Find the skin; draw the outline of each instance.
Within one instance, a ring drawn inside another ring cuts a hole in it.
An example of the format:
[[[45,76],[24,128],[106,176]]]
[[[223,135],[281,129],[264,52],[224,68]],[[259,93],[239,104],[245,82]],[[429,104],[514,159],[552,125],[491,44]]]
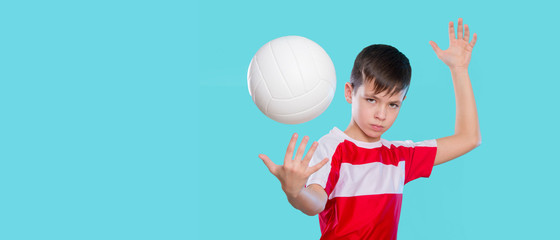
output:
[[[449,48],[442,51],[434,41],[429,42],[437,56],[441,60],[449,67],[454,87],[456,102],[456,110],[455,131],[453,135],[436,139],[438,146],[434,166],[444,163],[463,155],[480,145],[481,138],[475,100],[468,72],[468,67],[473,49],[477,39],[476,32],[471,41],[468,25],[464,25],[464,35],[463,31],[463,20],[459,17],[457,33],[456,35],[453,22],[449,22]],[[283,165],[274,164],[264,153],[259,155],[271,173],[281,182],[282,188],[292,206],[308,215],[315,215],[323,211],[328,198],[324,189],[319,184],[312,184],[305,188],[307,180],[311,174],[317,171],[329,161],[327,157],[313,167],[308,165],[318,145],[315,141],[304,157],[304,153],[309,137],[305,136],[297,150],[295,157],[292,157],[295,149],[298,136],[295,132],[288,145]],[[389,96],[386,91],[375,95],[371,91],[373,82],[362,84],[355,92],[348,82],[345,86],[345,98],[352,106],[352,117],[349,125],[344,132],[356,140],[367,142],[379,141],[383,133],[390,128],[395,121],[405,97],[403,92]],[[372,124],[381,125],[381,129],[373,127]]]

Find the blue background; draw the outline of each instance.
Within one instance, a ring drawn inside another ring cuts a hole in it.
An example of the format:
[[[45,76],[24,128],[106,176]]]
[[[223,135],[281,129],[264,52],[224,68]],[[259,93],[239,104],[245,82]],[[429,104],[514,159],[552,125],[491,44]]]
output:
[[[355,56],[365,46],[375,43],[392,44],[408,56],[413,68],[412,84],[398,119],[383,139],[423,141],[453,134],[455,111],[453,88],[448,68],[436,57],[428,43],[432,39],[444,50],[448,45],[447,24],[461,16],[479,38],[470,64],[470,74],[478,108],[483,141],[481,146],[460,158],[435,167],[430,178],[417,180],[406,185],[398,235],[400,239],[508,239],[549,238],[556,235],[559,196],[555,174],[560,165],[555,150],[558,132],[557,70],[559,49],[554,6],[548,0],[513,3],[506,1],[358,1],[288,1],[17,1],[0,3],[0,239],[318,239],[320,234],[317,216],[309,217],[290,206],[276,179],[256,155],[264,152],[280,165],[291,134],[295,132],[317,140],[335,126],[345,129],[350,120],[350,105],[343,100],[343,86],[348,79]],[[331,106],[320,116],[304,124],[286,125],[272,121],[260,112],[249,96],[246,80],[247,69],[252,56],[266,42],[285,35],[300,35],[316,41],[328,52],[337,70],[337,89]]]

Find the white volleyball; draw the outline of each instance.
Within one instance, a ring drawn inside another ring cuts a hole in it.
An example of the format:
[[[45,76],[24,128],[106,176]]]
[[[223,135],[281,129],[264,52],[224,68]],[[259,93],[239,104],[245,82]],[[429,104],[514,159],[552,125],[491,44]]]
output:
[[[255,104],[268,117],[276,121],[287,124],[299,124],[310,120],[318,116],[326,110],[333,98],[336,88],[336,77],[334,65],[325,50],[316,43],[306,38],[299,36],[286,36],[272,40],[261,47],[253,57],[249,66],[247,77],[249,92]]]

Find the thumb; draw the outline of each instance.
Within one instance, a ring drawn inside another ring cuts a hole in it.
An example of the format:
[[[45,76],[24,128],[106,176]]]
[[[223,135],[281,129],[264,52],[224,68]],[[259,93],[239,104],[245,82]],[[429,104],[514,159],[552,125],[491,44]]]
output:
[[[261,158],[262,159],[264,163],[272,174],[276,176],[276,172],[278,167],[275,163],[271,161],[269,157],[263,154],[259,154],[259,158]]]
[[[330,161],[328,160],[330,159],[326,158],[324,159],[320,162],[313,166],[314,167],[309,168],[310,172],[310,174],[317,172],[320,169],[326,164]]]
[[[442,51],[434,41],[429,41],[429,43],[432,47],[434,51],[436,54],[437,55],[439,56],[441,52]]]

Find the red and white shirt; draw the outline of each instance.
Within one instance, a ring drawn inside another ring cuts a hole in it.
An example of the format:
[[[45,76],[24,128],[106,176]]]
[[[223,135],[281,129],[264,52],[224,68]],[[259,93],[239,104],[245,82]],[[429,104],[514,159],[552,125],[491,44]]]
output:
[[[324,210],[319,215],[320,226],[323,240],[338,239],[357,239],[361,240],[372,239],[396,239],[402,200],[403,188],[405,184],[420,177],[429,177],[433,167],[437,150],[436,140],[429,140],[420,142],[404,141],[389,141],[382,139],[376,142],[363,142],[352,139],[336,127],[319,140],[319,145],[310,162],[311,167],[326,157],[330,158],[329,162],[309,177],[306,186],[313,184],[320,184],[324,189],[329,197]]]

